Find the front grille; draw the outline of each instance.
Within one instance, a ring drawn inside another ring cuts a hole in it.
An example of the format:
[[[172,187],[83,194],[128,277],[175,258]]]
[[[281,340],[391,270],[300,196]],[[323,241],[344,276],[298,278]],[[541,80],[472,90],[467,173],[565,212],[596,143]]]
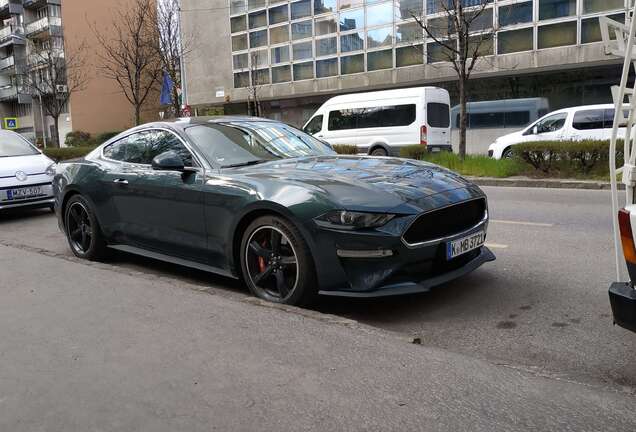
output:
[[[486,202],[484,198],[468,201],[431,211],[420,216],[414,221],[405,233],[403,237],[407,244],[414,244],[442,238],[454,235],[465,231],[473,227],[483,220],[486,210]]]

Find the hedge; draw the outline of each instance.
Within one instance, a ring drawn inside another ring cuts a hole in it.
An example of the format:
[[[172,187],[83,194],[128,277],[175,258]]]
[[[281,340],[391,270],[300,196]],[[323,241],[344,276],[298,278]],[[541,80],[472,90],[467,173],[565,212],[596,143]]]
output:
[[[79,130],[77,131],[73,131],[68,133],[65,138],[65,145],[71,147],[81,147],[89,145],[93,145],[95,144],[90,133]]]
[[[100,144],[101,144],[116,136],[117,135],[123,131],[112,131],[110,132],[104,132],[97,135],[95,139],[99,145]]]
[[[57,162],[83,157],[96,148],[96,146],[80,146],[76,147],[56,148],[49,148],[43,149],[43,153],[50,158]]]
[[[340,144],[338,145],[334,145],[332,146],[334,150],[335,151],[339,154],[350,155],[355,155],[359,153],[357,146],[353,145],[344,144]]]
[[[411,145],[405,146],[400,148],[399,155],[400,157],[421,160],[428,154],[427,146],[421,145]]]

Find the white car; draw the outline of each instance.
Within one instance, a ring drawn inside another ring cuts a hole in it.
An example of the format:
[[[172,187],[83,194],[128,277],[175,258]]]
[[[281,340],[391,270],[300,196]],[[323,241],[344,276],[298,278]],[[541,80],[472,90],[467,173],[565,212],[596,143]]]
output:
[[[512,155],[512,146],[526,142],[545,141],[574,141],[586,139],[605,140],[610,139],[614,115],[614,104],[609,104],[581,106],[562,109],[547,114],[520,131],[511,133],[498,138],[489,146],[488,155],[496,159],[507,158]],[[619,128],[619,136],[624,136],[625,128]]]
[[[0,130],[0,210],[21,207],[48,207],[53,210],[54,202],[52,182],[55,171],[55,163],[43,154],[27,140],[17,133],[5,130]]]

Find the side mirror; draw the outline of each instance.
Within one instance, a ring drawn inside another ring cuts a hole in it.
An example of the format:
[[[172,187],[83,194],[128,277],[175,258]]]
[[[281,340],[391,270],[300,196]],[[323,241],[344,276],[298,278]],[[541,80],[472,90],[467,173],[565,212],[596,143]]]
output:
[[[152,169],[156,170],[167,171],[178,171],[182,172],[185,170],[184,163],[181,157],[174,151],[167,151],[156,156],[152,161]]]
[[[539,133],[538,126],[535,125],[532,129],[532,133],[535,135]]]

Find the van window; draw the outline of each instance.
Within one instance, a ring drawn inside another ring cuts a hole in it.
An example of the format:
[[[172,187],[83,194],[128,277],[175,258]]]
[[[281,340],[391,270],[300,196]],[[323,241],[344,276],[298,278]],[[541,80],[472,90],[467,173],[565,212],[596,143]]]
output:
[[[406,126],[411,124],[415,121],[416,115],[416,107],[414,103],[407,105],[401,105],[385,106],[362,108],[335,110],[329,112],[328,123],[328,131],[363,128],[386,127]]]
[[[305,126],[304,131],[307,133],[312,135],[321,131],[322,129],[323,115],[319,115],[317,116],[316,116]]]
[[[581,130],[600,129],[604,128],[604,110],[600,109],[595,110],[586,110],[578,111],[574,114],[573,123],[572,125],[574,129]]]
[[[449,127],[450,121],[450,108],[447,104],[441,103],[436,103],[432,102],[427,104],[427,122],[429,126],[434,127],[445,128]]]
[[[530,121],[530,111],[513,111],[511,112],[504,112],[504,123],[505,127],[526,126]]]

